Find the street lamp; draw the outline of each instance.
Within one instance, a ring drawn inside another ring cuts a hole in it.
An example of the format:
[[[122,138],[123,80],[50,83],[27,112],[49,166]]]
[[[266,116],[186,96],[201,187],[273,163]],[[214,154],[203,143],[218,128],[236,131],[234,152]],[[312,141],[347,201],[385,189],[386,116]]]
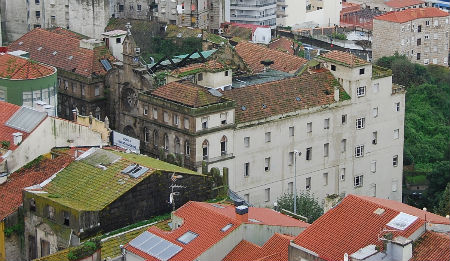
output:
[[[297,159],[297,155],[300,156],[301,154],[302,153],[297,150],[294,150],[294,214],[297,214],[297,204],[296,199],[297,201],[297,194],[296,177],[296,173],[297,165],[296,163]]]

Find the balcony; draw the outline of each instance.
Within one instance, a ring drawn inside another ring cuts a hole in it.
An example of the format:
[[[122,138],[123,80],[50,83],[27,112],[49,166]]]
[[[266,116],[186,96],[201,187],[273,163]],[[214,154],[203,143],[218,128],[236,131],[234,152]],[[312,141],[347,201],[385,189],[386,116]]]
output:
[[[233,159],[234,157],[233,153],[222,153],[220,156],[211,158],[209,157],[203,157],[203,161],[204,161],[209,164],[215,163],[221,161],[227,160],[229,159]],[[195,163],[195,166],[199,167],[202,166],[202,161],[199,161]]]

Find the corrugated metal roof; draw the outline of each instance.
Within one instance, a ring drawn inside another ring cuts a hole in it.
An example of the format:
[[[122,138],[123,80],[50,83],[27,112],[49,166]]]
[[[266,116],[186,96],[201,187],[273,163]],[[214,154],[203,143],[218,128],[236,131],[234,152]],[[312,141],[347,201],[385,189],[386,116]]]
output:
[[[39,125],[42,121],[47,115],[47,113],[37,111],[31,108],[22,106],[22,107],[11,116],[5,124],[6,126],[22,131],[29,133],[35,129],[37,125]]]

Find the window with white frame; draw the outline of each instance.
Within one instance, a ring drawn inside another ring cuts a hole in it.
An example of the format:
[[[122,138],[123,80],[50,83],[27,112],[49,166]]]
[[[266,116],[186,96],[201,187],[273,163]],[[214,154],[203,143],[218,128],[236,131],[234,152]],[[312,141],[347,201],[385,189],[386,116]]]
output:
[[[323,173],[323,176],[324,186],[327,186],[328,184],[328,173]]]
[[[306,149],[306,160],[312,160],[312,147],[310,147]]]
[[[438,19],[434,20],[434,26],[438,26],[439,24],[438,20],[436,20]]]
[[[342,153],[346,151],[346,144],[347,140],[346,139],[342,139],[341,142],[341,151]]]
[[[179,125],[179,115],[175,114],[173,114],[173,124],[177,126]]]
[[[94,93],[95,96],[99,96],[100,94],[100,87],[99,86],[95,86]]]
[[[184,127],[185,129],[189,129],[190,126],[188,125],[190,125],[189,118],[184,118]]]
[[[326,119],[324,119],[324,129],[329,129],[330,121],[330,119],[328,118]]]
[[[363,129],[365,126],[365,118],[363,117],[359,118],[357,118],[356,121],[356,129]]]
[[[308,122],[307,125],[307,132],[310,133],[312,132],[312,122]]]
[[[227,143],[228,141],[226,136],[224,135],[221,140],[220,143],[221,151],[221,155],[226,155],[227,153]]]
[[[310,190],[311,188],[311,177],[307,177],[306,180],[306,187],[305,185],[306,190]]]
[[[208,140],[204,140],[202,144],[202,155],[204,160],[208,159],[209,155],[209,144]]]
[[[377,163],[375,160],[371,162],[371,172],[374,173],[376,172],[376,163]]]
[[[372,132],[372,144],[375,145],[377,144],[377,131],[373,131],[375,132]]]
[[[394,107],[395,111],[399,112],[400,110],[400,102],[396,102],[394,105]]]
[[[268,158],[265,158],[265,168],[264,168],[266,172],[270,170],[270,157],[266,157]]]
[[[378,107],[376,107],[372,109],[372,114],[374,118],[378,116]]]
[[[208,127],[208,117],[204,117],[201,119],[202,125],[202,129],[207,129]]]
[[[158,118],[158,112],[157,108],[153,108],[153,118],[156,119]]]
[[[249,170],[250,164],[251,163],[247,162],[245,163],[244,164],[244,177],[248,177],[250,173],[249,174],[250,168]]]
[[[190,154],[190,145],[189,141],[186,140],[185,143],[185,155],[189,156]]]
[[[244,145],[245,147],[249,147],[250,145],[250,137],[244,137]]]
[[[363,185],[363,175],[358,175],[360,176],[355,176],[354,179],[354,187],[362,187]]]
[[[379,83],[375,83],[374,85],[373,83],[373,93],[378,93],[379,91]]]
[[[430,21],[428,19],[426,22],[425,20],[425,25],[428,26],[430,25]]]
[[[225,112],[226,113],[222,113],[220,114],[221,124],[223,125],[227,124],[227,113]]]
[[[169,149],[169,139],[167,134],[164,134],[164,148],[167,152]]]
[[[344,168],[340,168],[339,172],[339,176],[341,181],[345,181],[345,175],[346,169]]]
[[[294,126],[290,126],[292,127],[289,127],[289,136],[292,136],[290,137],[294,136],[295,132],[294,134]]]
[[[164,122],[168,123],[169,121],[169,116],[168,112],[165,112],[164,110],[163,114],[163,118]]]
[[[366,86],[360,86],[362,87],[357,87],[357,97],[360,97],[365,96],[366,92]]]
[[[143,109],[143,115],[148,115],[148,107],[145,106]]]
[[[269,202],[270,200],[270,188],[266,188],[265,191],[265,202]]]
[[[355,147],[355,157],[363,157],[364,155],[364,145],[359,145]]]
[[[149,142],[150,137],[148,136],[150,136],[149,131],[147,127],[144,127],[143,130],[144,138],[144,142]]]
[[[342,125],[346,124],[347,122],[347,114],[343,114],[341,117],[341,121]]]
[[[265,141],[266,143],[271,142],[271,132],[266,132],[265,135]]]
[[[324,157],[328,157],[329,155],[329,143],[325,143],[324,146]]]
[[[398,155],[394,155],[396,156],[393,156],[393,166],[396,167],[398,166]]]
[[[393,138],[395,139],[399,139],[399,129],[395,129],[394,132]]]

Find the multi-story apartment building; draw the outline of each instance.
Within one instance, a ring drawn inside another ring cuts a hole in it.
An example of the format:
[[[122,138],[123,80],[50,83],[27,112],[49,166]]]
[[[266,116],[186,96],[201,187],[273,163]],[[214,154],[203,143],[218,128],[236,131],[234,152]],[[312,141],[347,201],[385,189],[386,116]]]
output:
[[[318,26],[325,27],[339,25],[340,17],[340,12],[342,9],[342,1],[338,0],[277,0],[277,17],[276,22],[278,26],[288,26],[301,25],[304,23],[313,23]]]
[[[265,25],[270,26],[274,28],[276,25],[276,18],[277,0],[231,0],[230,5],[230,18],[231,22],[235,23],[250,24],[261,25]]]
[[[405,55],[413,62],[423,64],[436,64],[448,66],[449,44],[449,31],[450,27],[449,23],[450,13],[435,8],[415,8],[402,11],[387,13],[374,18],[373,28],[372,47],[373,57],[375,60],[385,56],[390,56],[397,52],[401,55]]]

